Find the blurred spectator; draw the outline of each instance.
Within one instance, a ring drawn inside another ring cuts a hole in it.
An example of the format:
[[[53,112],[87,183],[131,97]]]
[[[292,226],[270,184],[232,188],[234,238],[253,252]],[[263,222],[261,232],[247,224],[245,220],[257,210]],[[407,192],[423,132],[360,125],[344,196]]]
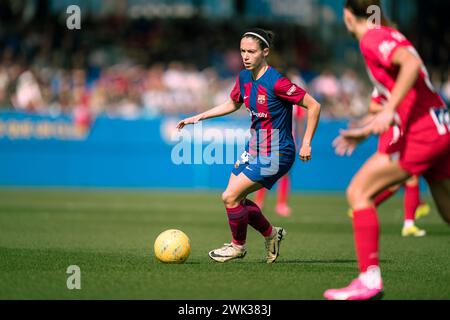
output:
[[[13,103],[16,108],[26,111],[34,111],[39,112],[44,110],[46,106],[44,102],[39,84],[34,76],[31,71],[24,71],[19,77],[17,81],[17,86],[15,94],[13,97]]]
[[[311,92],[314,97],[322,104],[322,115],[326,117],[337,117],[336,110],[341,107],[341,88],[338,80],[336,76],[329,70],[325,70],[311,82]]]
[[[340,92],[340,85],[335,75],[329,70],[325,70],[316,78],[314,80],[311,85],[312,92],[320,101],[327,100],[334,100],[339,98]]]

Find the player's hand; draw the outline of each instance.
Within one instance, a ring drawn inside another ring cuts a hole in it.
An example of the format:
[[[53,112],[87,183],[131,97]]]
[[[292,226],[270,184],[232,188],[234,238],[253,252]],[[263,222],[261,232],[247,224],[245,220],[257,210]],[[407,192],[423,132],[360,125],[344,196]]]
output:
[[[336,154],[337,154],[342,157],[345,156],[351,156],[358,145],[357,140],[353,139],[349,139],[342,136],[338,136],[333,142],[333,146],[335,149]]]
[[[358,145],[370,136],[371,130],[370,125],[365,127],[346,130],[341,130],[339,135],[333,142],[333,146],[337,155],[341,156],[351,156]]]
[[[373,134],[380,135],[384,133],[389,130],[390,127],[394,124],[395,124],[395,112],[394,112],[389,108],[385,108],[383,111],[377,114],[372,124],[371,125],[371,130]]]
[[[299,156],[301,161],[306,162],[310,161],[312,159],[311,154],[312,154],[312,150],[311,145],[307,144],[303,144],[300,150]]]
[[[201,115],[197,115],[197,116],[192,117],[182,120],[178,123],[176,127],[178,130],[182,130],[185,126],[190,124],[194,124],[198,123],[201,119]]]

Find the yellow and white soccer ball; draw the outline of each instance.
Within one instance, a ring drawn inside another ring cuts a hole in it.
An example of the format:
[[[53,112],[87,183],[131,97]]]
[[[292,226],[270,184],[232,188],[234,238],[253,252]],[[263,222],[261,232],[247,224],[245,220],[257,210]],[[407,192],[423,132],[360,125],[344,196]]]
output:
[[[164,263],[176,263],[180,264],[185,262],[189,256],[191,248],[190,244],[190,240],[188,236],[183,232],[179,230],[174,229],[170,229],[163,232],[156,238],[154,245],[154,254],[158,260]]]

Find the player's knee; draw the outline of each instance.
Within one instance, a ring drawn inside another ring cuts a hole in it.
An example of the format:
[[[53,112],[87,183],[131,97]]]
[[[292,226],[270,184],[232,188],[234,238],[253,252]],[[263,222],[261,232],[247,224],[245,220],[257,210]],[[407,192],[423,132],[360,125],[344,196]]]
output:
[[[419,184],[419,178],[418,178],[414,176],[405,182],[406,187],[412,187],[410,188],[417,187]],[[396,185],[398,186],[395,186],[396,190],[400,189],[400,185]]]
[[[222,200],[224,204],[226,207],[233,206],[235,205],[237,201],[237,196],[227,190],[226,191],[222,193]]]
[[[346,192],[347,200],[351,207],[353,207],[355,203],[357,203],[360,199],[362,195],[359,189],[351,185],[351,186],[347,188]]]
[[[369,206],[370,204],[370,196],[365,192],[361,188],[353,186],[350,186],[347,190],[347,199],[349,204],[352,209],[365,208]]]

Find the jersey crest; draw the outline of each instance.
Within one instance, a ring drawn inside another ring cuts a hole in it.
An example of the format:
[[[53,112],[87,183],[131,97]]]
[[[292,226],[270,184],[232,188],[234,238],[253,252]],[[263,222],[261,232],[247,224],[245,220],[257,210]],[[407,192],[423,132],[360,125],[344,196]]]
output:
[[[258,96],[257,100],[259,104],[265,104],[266,102],[266,96],[264,95],[258,95]]]

